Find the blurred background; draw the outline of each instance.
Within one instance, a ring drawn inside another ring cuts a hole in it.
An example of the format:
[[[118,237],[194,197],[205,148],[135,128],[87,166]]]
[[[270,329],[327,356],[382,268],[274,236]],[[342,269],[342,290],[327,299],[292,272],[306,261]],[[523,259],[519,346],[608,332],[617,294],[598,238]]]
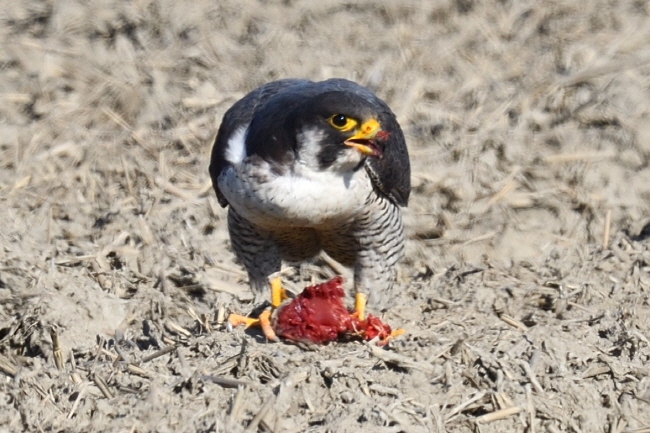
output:
[[[460,302],[453,287],[416,281],[448,274],[450,269],[495,269],[494,286],[522,287],[551,278],[584,282],[594,275],[574,272],[589,261],[589,272],[621,273],[624,282],[635,268],[635,283],[614,300],[602,295],[597,307],[620,319],[620,304],[639,305],[639,297],[624,298],[646,289],[646,262],[621,253],[647,255],[643,246],[650,207],[650,4],[643,0],[537,1],[276,1],[66,0],[52,1],[3,0],[0,14],[0,247],[0,351],[51,360],[52,345],[47,326],[57,324],[67,349],[95,347],[97,335],[114,336],[115,329],[139,333],[142,321],[161,314],[191,326],[188,308],[211,315],[216,305],[245,310],[250,299],[245,276],[229,249],[224,211],[216,202],[207,171],[211,146],[223,113],[239,98],[260,84],[279,78],[348,78],[367,86],[391,106],[405,131],[411,157],[413,193],[405,215],[408,244],[400,290],[394,293],[397,304],[430,315],[420,307],[436,296],[449,295],[467,310],[492,315],[493,294],[476,293]],[[583,431],[598,431],[613,416],[623,410],[615,403],[602,413],[585,411]],[[333,274],[320,263],[302,270],[286,271],[294,285]],[[483,318],[460,332],[482,334]],[[555,431],[571,431],[566,413]],[[428,324],[412,331],[412,335],[432,334]],[[622,328],[608,337],[613,345]],[[592,281],[610,281],[606,273]]]

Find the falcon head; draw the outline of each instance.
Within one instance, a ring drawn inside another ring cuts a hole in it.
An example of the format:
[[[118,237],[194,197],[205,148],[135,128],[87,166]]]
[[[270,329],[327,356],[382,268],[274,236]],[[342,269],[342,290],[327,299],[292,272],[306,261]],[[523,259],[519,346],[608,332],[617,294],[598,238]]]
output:
[[[287,130],[295,131],[295,153],[298,161],[315,170],[324,170],[346,172],[361,167],[366,158],[381,158],[389,132],[384,130],[380,122],[377,107],[362,96],[340,91],[333,91],[317,95],[301,104],[287,118]]]
[[[350,82],[340,80],[300,84],[288,88],[271,97],[254,111],[245,139],[245,156],[257,155],[281,170],[295,162],[314,171],[347,172],[359,169],[367,158],[379,160],[385,155],[385,148],[394,127],[394,118],[385,105],[372,94],[362,87]],[[382,122],[389,123],[388,129]]]

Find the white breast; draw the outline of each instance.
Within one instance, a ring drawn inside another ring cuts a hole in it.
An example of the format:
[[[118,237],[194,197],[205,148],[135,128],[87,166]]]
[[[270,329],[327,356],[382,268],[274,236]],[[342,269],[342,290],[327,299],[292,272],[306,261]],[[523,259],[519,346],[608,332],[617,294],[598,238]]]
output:
[[[344,173],[328,171],[315,171],[299,162],[295,163],[293,169],[282,175],[275,174],[266,162],[253,164],[246,158],[238,165],[227,168],[218,178],[219,187],[231,206],[243,217],[257,225],[268,228],[293,226],[300,227],[323,227],[339,225],[350,221],[360,212],[372,190],[371,182],[364,169]]]

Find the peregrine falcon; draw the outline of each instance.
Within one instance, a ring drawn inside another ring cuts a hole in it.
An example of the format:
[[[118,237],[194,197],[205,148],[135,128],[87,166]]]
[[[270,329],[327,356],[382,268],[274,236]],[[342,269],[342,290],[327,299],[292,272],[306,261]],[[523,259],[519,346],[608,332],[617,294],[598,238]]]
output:
[[[247,271],[251,288],[257,295],[267,290],[269,276],[280,270],[282,260],[289,262],[300,262],[311,258],[323,251],[343,265],[353,268],[355,290],[378,302],[382,292],[389,290],[394,281],[394,266],[404,253],[404,239],[401,207],[407,205],[410,192],[410,164],[404,136],[395,116],[386,103],[362,86],[344,79],[334,79],[318,82],[294,79],[286,79],[268,83],[248,93],[225,113],[212,150],[210,174],[219,203],[228,208],[228,225],[232,249]]]

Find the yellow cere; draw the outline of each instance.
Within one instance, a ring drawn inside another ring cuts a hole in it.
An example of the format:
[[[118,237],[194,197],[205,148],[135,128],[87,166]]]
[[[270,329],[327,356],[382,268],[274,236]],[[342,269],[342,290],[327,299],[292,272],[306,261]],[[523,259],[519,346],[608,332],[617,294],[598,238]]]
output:
[[[374,119],[370,119],[361,125],[359,133],[361,135],[364,137],[373,137],[379,131],[381,127],[378,121]]]

